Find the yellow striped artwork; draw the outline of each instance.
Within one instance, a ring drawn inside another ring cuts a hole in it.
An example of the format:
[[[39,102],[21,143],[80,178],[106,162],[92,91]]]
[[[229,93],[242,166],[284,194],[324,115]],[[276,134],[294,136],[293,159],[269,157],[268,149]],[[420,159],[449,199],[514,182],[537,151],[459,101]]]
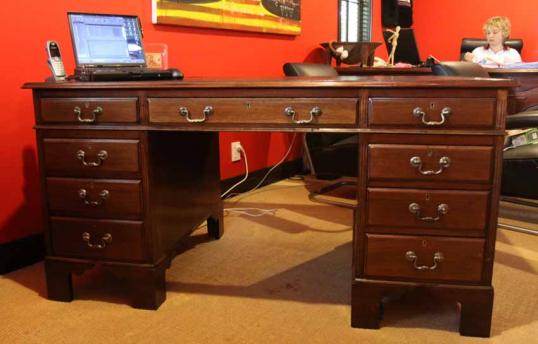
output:
[[[165,24],[249,31],[293,35],[297,35],[301,33],[300,0],[152,0],[152,22],[158,24]]]

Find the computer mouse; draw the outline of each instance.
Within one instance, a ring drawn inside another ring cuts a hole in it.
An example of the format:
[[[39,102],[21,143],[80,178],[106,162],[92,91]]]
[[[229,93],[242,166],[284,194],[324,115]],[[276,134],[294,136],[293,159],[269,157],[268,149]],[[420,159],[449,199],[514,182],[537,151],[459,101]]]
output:
[[[171,73],[172,79],[179,80],[183,79],[184,77],[183,73],[178,69],[174,68],[170,68],[169,70]]]

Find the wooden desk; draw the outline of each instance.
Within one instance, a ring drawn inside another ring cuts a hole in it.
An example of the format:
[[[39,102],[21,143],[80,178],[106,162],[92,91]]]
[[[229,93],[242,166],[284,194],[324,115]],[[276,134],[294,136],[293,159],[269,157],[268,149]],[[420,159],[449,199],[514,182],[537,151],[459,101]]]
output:
[[[98,264],[129,281],[128,288],[135,307],[155,309],[165,300],[165,271],[174,255],[176,243],[206,219],[211,237],[218,238],[223,234],[223,217],[220,197],[218,131],[323,131],[359,133],[358,197],[359,205],[354,215],[351,323],[354,327],[379,328],[381,299],[389,294],[419,288],[430,295],[461,302],[461,334],[475,336],[489,336],[493,297],[492,276],[505,118],[508,88],[516,84],[509,80],[421,76],[417,77],[374,76],[325,79],[221,80],[188,80],[177,82],[28,83],[24,87],[33,90],[38,150],[42,183],[47,249],[45,264],[49,299],[64,301],[72,300],[71,272],[79,273]]]
[[[431,68],[423,67],[404,68],[394,67],[369,67],[349,66],[344,67],[335,67],[339,75],[352,75],[356,76],[375,75],[407,75],[411,76],[424,75],[429,75],[432,73]]]
[[[488,70],[491,77],[496,78],[509,78],[519,82],[519,86],[512,88],[509,94],[508,111],[509,114],[521,112],[533,107],[538,106],[538,69],[506,69],[494,69]]]
[[[519,86],[510,89],[508,101],[508,113],[512,114],[524,111],[530,108],[538,105],[538,69],[513,69],[499,68],[491,69],[487,69],[492,78],[508,78],[518,81]],[[369,67],[348,66],[346,67],[337,67],[338,75],[345,75],[363,76],[374,75],[407,75],[411,76],[418,75],[428,75],[432,73],[431,68],[393,68],[383,67],[379,68]]]

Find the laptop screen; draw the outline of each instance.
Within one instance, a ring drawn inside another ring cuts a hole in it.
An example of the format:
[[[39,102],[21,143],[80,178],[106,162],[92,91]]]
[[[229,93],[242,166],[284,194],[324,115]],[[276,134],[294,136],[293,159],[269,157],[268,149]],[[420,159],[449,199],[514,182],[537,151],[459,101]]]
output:
[[[145,66],[145,60],[138,17],[134,16],[78,13],[68,13],[69,23],[76,62],[78,66],[116,66],[121,65],[126,66],[130,65]]]
[[[414,65],[418,65],[422,62],[420,59],[418,50],[415,38],[413,29],[407,28],[402,28],[399,33],[399,37],[397,41],[397,45],[394,58],[395,63],[400,62],[408,63]],[[389,39],[392,35],[392,33],[388,31],[384,31],[383,34],[386,46],[389,54],[391,54],[392,44],[388,42]]]

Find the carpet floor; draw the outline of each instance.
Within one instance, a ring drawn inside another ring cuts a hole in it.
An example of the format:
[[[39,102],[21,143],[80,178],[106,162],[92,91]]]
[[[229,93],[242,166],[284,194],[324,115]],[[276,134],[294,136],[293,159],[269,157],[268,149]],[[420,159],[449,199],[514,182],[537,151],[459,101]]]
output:
[[[538,343],[538,237],[504,230],[498,230],[493,279],[495,294],[491,339],[461,337],[458,332],[459,314],[457,305],[425,299],[419,295],[408,294],[385,305],[385,314],[379,330],[354,329],[350,327],[352,210],[311,202],[303,181],[285,180],[224,202],[226,208],[255,208],[238,211],[225,211],[225,235],[219,240],[209,240],[204,227],[200,227],[186,240],[182,251],[173,261],[166,273],[167,299],[157,311],[140,310],[130,307],[120,279],[97,268],[74,278],[75,299],[69,303],[47,301],[43,263],[38,263],[0,277],[0,343],[406,343]]]

